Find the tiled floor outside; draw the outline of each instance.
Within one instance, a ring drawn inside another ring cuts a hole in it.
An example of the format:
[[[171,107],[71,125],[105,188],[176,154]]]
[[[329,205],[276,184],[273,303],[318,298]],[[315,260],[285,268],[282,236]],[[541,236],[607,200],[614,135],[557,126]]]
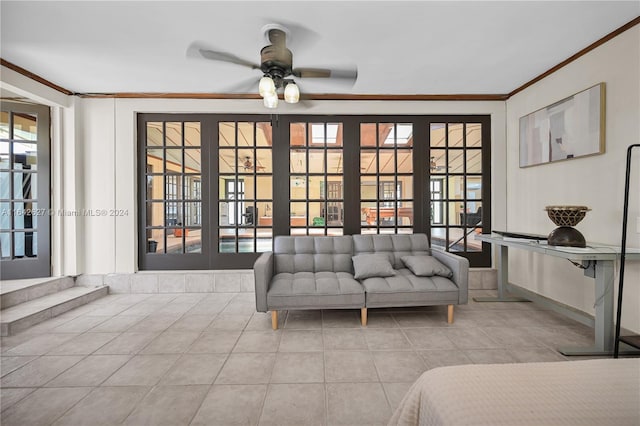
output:
[[[308,425],[384,425],[412,382],[425,370],[452,364],[557,361],[566,359],[553,349],[560,345],[590,345],[593,340],[593,330],[529,303],[473,303],[456,307],[454,324],[447,325],[445,307],[406,309],[370,309],[368,327],[359,326],[359,311],[293,311],[280,314],[280,330],[272,332],[270,314],[256,313],[253,293],[113,294],[15,335],[1,339],[1,425],[218,425]],[[494,291],[471,291],[471,295],[492,295]]]

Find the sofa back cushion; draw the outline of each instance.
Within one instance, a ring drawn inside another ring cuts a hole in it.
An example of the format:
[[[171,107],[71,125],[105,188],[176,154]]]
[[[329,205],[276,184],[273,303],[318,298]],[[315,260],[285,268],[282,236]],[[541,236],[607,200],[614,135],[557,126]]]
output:
[[[386,254],[395,269],[401,269],[405,267],[401,259],[403,256],[422,255],[430,255],[431,253],[427,236],[424,234],[392,234],[388,235],[354,235],[353,240],[355,255],[369,253]]]
[[[351,258],[353,254],[353,241],[351,236],[320,237],[304,236],[299,237],[289,236],[276,236],[274,243],[274,273],[319,272],[342,272],[353,273]]]

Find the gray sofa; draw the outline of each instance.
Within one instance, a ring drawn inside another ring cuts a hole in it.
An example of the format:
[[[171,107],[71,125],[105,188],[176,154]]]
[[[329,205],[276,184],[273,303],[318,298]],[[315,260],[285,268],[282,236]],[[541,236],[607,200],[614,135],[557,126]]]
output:
[[[271,311],[273,330],[277,329],[279,310],[329,309],[360,309],[362,325],[366,326],[368,308],[448,305],[448,322],[453,323],[453,305],[467,303],[468,293],[468,259],[442,251],[430,249],[427,236],[423,234],[396,234],[390,235],[366,235],[319,237],[275,236],[274,251],[263,253],[254,264],[256,307],[259,312]],[[368,254],[382,255],[389,259],[394,271],[392,276],[376,276],[360,279],[355,279],[353,257]],[[405,266],[401,257],[431,255],[450,270],[452,277],[438,276],[417,276]]]

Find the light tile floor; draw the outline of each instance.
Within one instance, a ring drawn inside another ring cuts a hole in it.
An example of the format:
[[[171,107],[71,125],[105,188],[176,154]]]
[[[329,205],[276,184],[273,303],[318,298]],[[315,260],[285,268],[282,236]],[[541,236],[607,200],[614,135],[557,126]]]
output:
[[[293,311],[280,314],[280,330],[272,332],[270,313],[256,313],[253,293],[178,294],[110,295],[1,340],[1,425],[144,425],[258,425],[360,425],[385,424],[413,381],[425,370],[441,366],[472,363],[505,363],[566,360],[554,349],[560,345],[591,345],[594,332],[589,328],[530,303],[474,303],[456,307],[454,325],[446,324],[446,307],[403,309],[370,309],[368,328],[359,325],[359,311]],[[476,290],[469,295],[492,295],[494,291]]]

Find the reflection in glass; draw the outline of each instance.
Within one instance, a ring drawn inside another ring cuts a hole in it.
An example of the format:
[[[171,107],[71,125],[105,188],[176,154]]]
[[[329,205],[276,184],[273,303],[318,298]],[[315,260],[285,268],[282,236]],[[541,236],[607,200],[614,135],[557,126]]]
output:
[[[343,173],[343,157],[341,148],[336,150],[327,150],[327,173]]]
[[[467,168],[466,173],[482,173],[482,151],[479,149],[468,149],[467,152]]]
[[[164,150],[160,149],[146,149],[146,155],[147,169],[148,173],[160,173],[164,172],[164,165],[163,161],[164,157]]]
[[[395,141],[394,124],[392,123],[379,123],[378,128],[378,145],[381,146],[393,147],[395,145]]]
[[[10,165],[9,156],[9,144],[8,142],[0,141],[0,169],[5,170],[9,170],[10,168],[9,163]]]
[[[182,159],[183,149],[165,149],[165,164],[166,172],[170,172],[181,173],[182,171],[182,166],[183,162]]]
[[[309,199],[325,199],[325,182],[323,176],[310,176],[305,180],[307,180],[308,194]]]
[[[396,168],[397,173],[413,173],[413,150],[409,149],[397,149],[397,170]]]
[[[7,139],[11,138],[10,137],[9,130],[9,113],[5,111],[0,111],[0,138]]]
[[[460,201],[458,202],[450,202],[446,203],[448,210],[448,224],[458,226],[462,225],[464,220],[464,203]]]
[[[467,177],[467,192],[466,197],[471,201],[476,199],[479,200],[482,198],[482,182],[480,177]]]
[[[454,200],[462,200],[464,197],[464,176],[450,176],[442,180],[448,187],[448,198]]]
[[[306,129],[305,123],[291,123],[290,128],[290,146],[306,146],[305,127]]]
[[[306,168],[306,150],[296,149],[290,150],[290,173],[306,173],[307,169]]]
[[[307,199],[306,186],[306,176],[290,176],[290,198],[295,199],[302,200]]]
[[[481,147],[482,143],[482,137],[481,133],[482,125],[479,123],[466,123],[466,147]]]
[[[165,212],[166,226],[171,227],[179,227],[183,226],[183,203],[181,202],[169,201],[165,203]]]
[[[0,202],[0,229],[7,230],[11,230],[11,204],[8,202]]]
[[[13,139],[18,140],[37,141],[37,119],[35,114],[25,113],[19,113],[21,114],[13,113]]]
[[[379,173],[395,173],[396,171],[395,158],[395,154],[394,150],[381,150],[379,153]]]
[[[183,199],[188,200],[198,200],[202,199],[202,194],[201,175],[185,175],[184,178]]]
[[[272,153],[271,149],[260,149],[256,151],[256,166],[254,169],[256,173],[273,173],[272,162]]]
[[[157,226],[165,226],[164,213],[164,202],[147,202],[147,225],[156,227]]]
[[[398,226],[409,226],[413,225],[413,202],[409,201],[398,202],[397,211],[397,218]]]
[[[238,173],[253,173],[256,169],[253,149],[237,149],[237,169]]]
[[[184,122],[184,143],[186,147],[200,147],[201,143],[201,139],[200,124],[199,122]]]
[[[445,248],[446,234],[446,228],[442,227],[431,227],[431,246],[437,248],[444,249]]]
[[[37,170],[37,145],[34,143],[23,143],[13,142],[13,168],[20,170]]]
[[[260,146],[265,147],[272,147],[272,130],[271,123],[267,122],[259,122],[255,124],[257,128],[256,131],[256,145],[260,147]]]
[[[237,128],[238,133],[237,138],[238,138],[237,145],[241,147],[247,146],[252,147],[255,145],[254,136],[254,123],[246,122],[241,122],[237,123],[238,130]]]
[[[445,133],[446,125],[443,123],[432,123],[430,126],[430,147],[446,147],[446,138]]]
[[[463,124],[459,123],[456,124],[450,123],[448,125],[448,147],[456,147],[463,148]]]
[[[246,227],[247,226],[255,226],[257,223],[257,215],[260,212],[256,212],[256,208],[255,203],[251,202],[245,202],[241,203],[244,210],[241,210],[240,219],[240,226]]]
[[[273,199],[272,184],[272,176],[257,176],[257,190],[256,199]]]
[[[257,231],[256,252],[265,252],[273,250],[272,229],[258,229]]]
[[[201,153],[200,149],[184,149],[185,165],[185,173],[201,173],[202,170],[201,165]]]
[[[0,256],[3,260],[6,259],[10,259],[11,257],[10,244],[11,246],[11,234],[8,232],[0,232]]]
[[[257,208],[258,226],[266,226],[271,227],[273,222],[273,206],[272,202],[257,202],[256,205]]]
[[[404,175],[397,176],[398,194],[398,199],[413,199],[413,176],[411,175],[404,176]]]
[[[147,137],[146,146],[163,146],[163,122],[147,122]]]
[[[165,141],[167,147],[182,147],[182,122],[167,122],[165,125],[166,136]]]
[[[431,174],[445,174],[448,170],[447,163],[446,150],[442,149],[431,149],[429,153],[429,166]]]
[[[202,226],[202,202],[186,202],[185,205],[185,221],[184,225],[188,227],[195,226]]]
[[[324,154],[324,150],[320,150],[310,149],[309,152],[309,173],[324,173],[325,169],[324,168],[325,163]]]
[[[226,147],[235,146],[236,137],[235,136],[235,123],[231,122],[220,122],[218,128],[219,132],[218,133],[219,138],[218,142],[220,147]]]
[[[361,202],[361,225],[365,225],[374,226],[377,224],[377,202]]]
[[[372,177],[372,180],[361,180],[360,189],[360,198],[363,200],[375,200],[377,197],[377,189],[375,177]]]
[[[377,174],[377,156],[375,150],[368,150],[362,149],[360,152],[360,162],[361,174]]]
[[[380,124],[381,141],[383,146],[395,146],[399,147],[412,145],[412,136],[413,126],[409,123],[401,123],[395,124],[388,123],[384,124]]]
[[[255,229],[243,229],[238,235],[238,252],[241,253],[255,252]]]
[[[290,205],[290,224],[293,228],[293,226],[306,226],[307,211],[306,207],[306,203],[302,202],[291,202]]]
[[[218,157],[219,161],[219,173],[235,173],[236,171],[235,165],[236,161],[236,151],[233,149],[219,149]]]
[[[319,226],[324,227],[326,218],[325,217],[325,207],[324,202],[309,202],[308,207],[308,215],[307,224],[310,226]]]
[[[218,248],[220,253],[236,253],[236,244],[237,240],[234,234],[227,234],[227,232],[234,232],[234,229],[224,229],[226,230],[220,229],[219,246]]]
[[[339,146],[342,144],[342,125],[338,123],[309,123],[308,127],[309,129],[309,135],[308,139],[311,145],[316,145]]]
[[[326,204],[326,215],[325,215],[327,226],[342,226],[343,224],[344,217],[343,203],[341,202],[328,201]]]
[[[160,200],[164,199],[164,176],[160,175],[153,176],[146,176],[147,183],[146,190],[146,200]]]

